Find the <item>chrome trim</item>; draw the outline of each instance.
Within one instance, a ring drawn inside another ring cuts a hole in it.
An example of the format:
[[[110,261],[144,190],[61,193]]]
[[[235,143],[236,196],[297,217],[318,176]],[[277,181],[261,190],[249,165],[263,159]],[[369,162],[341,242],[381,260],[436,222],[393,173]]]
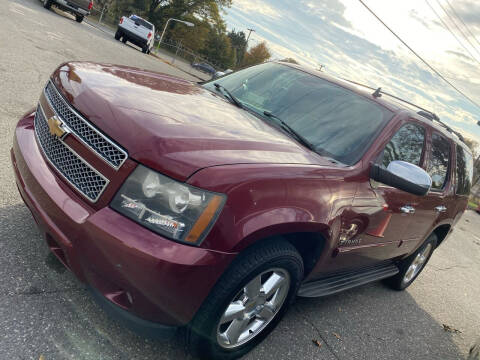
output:
[[[43,90],[44,96],[53,112],[61,119],[63,118],[57,113],[55,108],[49,98],[46,92],[46,89],[49,83],[50,83],[60,97],[64,102],[65,105],[91,129],[95,132],[111,145],[119,151],[125,155],[125,157],[117,167],[110,162],[96,149],[86,142],[76,131],[71,128],[62,120],[64,124],[65,128],[69,129],[71,134],[75,134],[77,139],[90,149],[91,149],[93,153],[108,165],[114,169],[117,170],[124,164],[128,157],[128,153],[118,145],[111,140],[107,137],[95,127],[91,125],[89,121],[82,115],[72,107],[68,101],[66,101],[62,94],[61,95],[54,83],[50,80],[49,80]]]
[[[42,151],[45,157],[48,161],[57,171],[66,182],[76,189],[80,194],[92,203],[96,203],[103,193],[108,186],[110,181],[104,175],[99,172],[87,162],[77,153],[68,145],[61,139],[57,137],[58,140],[81,161],[106,182],[104,187],[99,193],[95,199],[92,199],[85,194],[78,186],[69,180],[55,164],[51,161],[44,148],[41,141],[38,136],[36,128],[34,132],[38,144]],[[48,119],[47,118],[41,105],[38,103],[37,112],[39,108],[45,120]]]

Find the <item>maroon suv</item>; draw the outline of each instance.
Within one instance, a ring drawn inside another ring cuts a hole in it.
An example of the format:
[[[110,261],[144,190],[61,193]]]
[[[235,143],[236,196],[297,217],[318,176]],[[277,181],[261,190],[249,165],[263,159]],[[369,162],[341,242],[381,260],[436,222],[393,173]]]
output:
[[[88,63],[66,63],[56,70],[42,92],[37,108],[24,115],[16,129],[11,157],[20,194],[31,211],[53,254],[91,288],[96,298],[128,325],[155,335],[166,335],[186,324],[188,347],[204,358],[235,358],[247,352],[271,331],[297,295],[316,298],[383,278],[393,289],[402,290],[414,281],[436,248],[444,241],[466,208],[472,174],[472,157],[463,142],[431,112],[417,111],[377,90],[373,93],[318,72],[292,65],[274,62],[251,67],[201,85],[161,74],[126,67]]]

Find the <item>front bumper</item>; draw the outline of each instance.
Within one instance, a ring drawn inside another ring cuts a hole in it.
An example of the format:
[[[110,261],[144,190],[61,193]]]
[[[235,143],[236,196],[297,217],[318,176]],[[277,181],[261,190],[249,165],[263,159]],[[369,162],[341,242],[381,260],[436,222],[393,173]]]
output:
[[[36,142],[33,121],[34,114],[29,114],[19,121],[15,133],[11,157],[19,192],[32,213],[52,252],[81,280],[93,288],[95,293],[125,320],[136,318],[148,321],[136,321],[137,325],[146,325],[163,330],[164,326],[175,327],[188,324],[220,276],[236,255],[176,243],[153,233],[107,207],[94,209],[71,190],[46,161]]]

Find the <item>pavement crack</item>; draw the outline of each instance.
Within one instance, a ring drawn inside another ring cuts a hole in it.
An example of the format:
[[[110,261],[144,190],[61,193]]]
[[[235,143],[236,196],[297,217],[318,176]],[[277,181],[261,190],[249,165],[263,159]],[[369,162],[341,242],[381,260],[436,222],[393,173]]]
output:
[[[306,322],[316,331],[318,335],[323,341],[328,349],[337,360],[341,360],[336,353],[332,346],[327,342],[326,338],[322,335],[321,331],[317,328],[315,324],[308,319],[297,307],[298,306],[292,306],[295,310],[304,320]]]
[[[468,266],[456,265],[451,266],[443,268],[439,268],[435,266],[431,265],[429,265],[435,269],[433,270],[439,271],[443,271],[450,270],[456,268],[468,269],[469,268]]]

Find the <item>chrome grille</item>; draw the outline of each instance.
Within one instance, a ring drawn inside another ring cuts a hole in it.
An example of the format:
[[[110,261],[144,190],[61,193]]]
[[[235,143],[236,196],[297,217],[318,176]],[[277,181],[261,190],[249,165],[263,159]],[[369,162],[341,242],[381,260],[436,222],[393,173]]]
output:
[[[94,169],[60,139],[50,133],[46,118],[40,106],[38,105],[34,120],[35,130],[37,141],[40,145],[45,155],[52,164],[66,180],[72,184],[79,192],[93,202],[97,201],[100,196],[107,186],[109,181]]]
[[[127,157],[127,153],[105,136],[72,108],[58,92],[53,83],[49,81],[45,89],[45,96],[56,113],[61,119],[76,136],[88,146],[92,148],[103,160],[113,167],[117,169],[123,164]]]

